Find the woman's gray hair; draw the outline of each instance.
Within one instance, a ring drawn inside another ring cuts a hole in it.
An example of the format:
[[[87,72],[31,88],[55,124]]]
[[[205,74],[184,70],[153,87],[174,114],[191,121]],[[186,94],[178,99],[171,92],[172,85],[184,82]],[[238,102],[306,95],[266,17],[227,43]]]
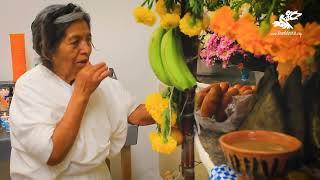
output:
[[[65,31],[74,21],[81,20],[85,20],[90,29],[90,15],[83,11],[81,7],[70,3],[66,5],[55,4],[57,5],[51,5],[45,8],[38,14],[34,20],[31,25],[33,45],[33,48],[40,57],[43,62],[51,64],[52,55],[55,51],[58,46],[65,35]]]

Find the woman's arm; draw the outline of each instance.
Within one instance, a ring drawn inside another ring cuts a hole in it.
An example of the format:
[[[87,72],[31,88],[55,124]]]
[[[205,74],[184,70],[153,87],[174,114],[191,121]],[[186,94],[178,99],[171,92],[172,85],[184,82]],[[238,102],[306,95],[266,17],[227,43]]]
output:
[[[80,127],[81,121],[89,99],[87,98],[83,98],[76,96],[78,95],[73,94],[70,100],[65,113],[63,117],[57,125],[55,129],[52,137],[53,145],[53,149],[51,154],[47,162],[47,164],[52,166],[56,165],[62,161],[65,157],[71,148],[77,136]]]
[[[103,79],[110,75],[105,64],[89,65],[89,64],[81,70],[77,75],[75,82],[75,87],[65,112],[62,118],[57,125],[54,130],[52,137],[53,149],[49,158],[47,164],[52,166],[58,164],[63,161],[67,154],[71,148],[77,136],[80,126],[82,118],[89,100],[90,96],[98,86]]]
[[[151,116],[147,111],[144,104],[140,104],[129,116],[128,118],[128,122],[131,124],[142,126],[151,125],[151,124],[155,124],[155,122]]]

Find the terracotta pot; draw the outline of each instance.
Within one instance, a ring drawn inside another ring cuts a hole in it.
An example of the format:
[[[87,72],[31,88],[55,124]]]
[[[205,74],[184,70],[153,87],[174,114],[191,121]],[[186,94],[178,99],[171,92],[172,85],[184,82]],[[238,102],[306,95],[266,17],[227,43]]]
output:
[[[224,135],[219,138],[219,142],[221,146],[225,156],[230,166],[231,166],[237,171],[241,173],[243,177],[259,177],[259,179],[284,176],[290,168],[289,168],[292,161],[302,145],[300,141],[294,137],[284,134],[276,132],[271,131],[257,130],[244,130],[242,131],[235,131]],[[274,144],[281,145],[282,149],[276,151],[270,150],[270,146],[266,146],[265,149],[260,148],[255,148],[247,146],[243,147],[239,147],[236,143],[243,141],[251,141],[251,146],[253,142],[261,145],[261,141],[264,144]],[[244,178],[247,179],[252,179],[250,178]]]

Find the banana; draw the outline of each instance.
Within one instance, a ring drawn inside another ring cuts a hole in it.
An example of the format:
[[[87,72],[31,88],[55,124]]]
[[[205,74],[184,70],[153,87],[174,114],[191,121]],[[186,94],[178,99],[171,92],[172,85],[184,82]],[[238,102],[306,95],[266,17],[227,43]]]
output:
[[[174,63],[169,54],[169,51],[172,49],[171,44],[172,44],[171,41],[172,37],[171,36],[172,30],[170,30],[166,32],[162,39],[161,44],[161,57],[164,69],[167,74],[172,85],[178,89],[183,91],[183,87],[180,85],[184,83],[180,81],[184,80],[176,76],[175,74],[179,72],[173,72],[175,71],[173,63]]]
[[[170,30],[166,32],[162,39],[161,46],[161,56],[164,68],[173,86],[174,86],[179,90],[183,91],[196,85],[196,83],[195,79],[186,64],[184,58],[183,54],[181,41],[178,36],[178,35],[175,34],[173,29],[170,29]]]
[[[148,51],[149,59],[149,63],[154,73],[159,80],[163,83],[169,86],[171,86],[172,85],[164,69],[162,62],[160,50],[161,46],[161,42],[164,34],[165,34],[165,29],[158,27],[153,32],[151,36],[151,38],[149,42],[149,47]]]
[[[182,41],[180,35],[175,30],[174,32],[175,48],[177,49],[173,50],[177,52],[178,53],[174,53],[178,56],[175,58],[179,59],[180,67],[182,71],[184,77],[188,80],[189,84],[189,88],[190,88],[196,85],[196,80],[195,78],[188,67],[185,60],[182,45]]]

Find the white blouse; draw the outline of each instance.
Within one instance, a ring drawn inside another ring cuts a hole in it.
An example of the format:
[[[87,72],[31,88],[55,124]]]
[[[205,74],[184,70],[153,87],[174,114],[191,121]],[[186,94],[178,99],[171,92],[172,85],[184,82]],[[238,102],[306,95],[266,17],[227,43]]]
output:
[[[119,153],[125,142],[127,133],[127,118],[132,111],[138,106],[135,102],[133,97],[124,89],[118,81],[110,78],[104,79],[91,96],[82,120],[78,135],[72,147],[64,160],[59,164],[55,166],[49,166],[46,164],[51,154],[53,147],[52,136],[56,125],[62,117],[66,109],[73,90],[73,86],[71,86],[57,76],[43,65],[38,65],[20,77],[16,84],[13,98],[11,103],[10,110],[11,144],[12,147],[10,165],[10,172],[12,180],[19,179],[39,179],[43,180],[60,179],[87,179],[111,179],[109,171],[105,163],[105,158]]]

